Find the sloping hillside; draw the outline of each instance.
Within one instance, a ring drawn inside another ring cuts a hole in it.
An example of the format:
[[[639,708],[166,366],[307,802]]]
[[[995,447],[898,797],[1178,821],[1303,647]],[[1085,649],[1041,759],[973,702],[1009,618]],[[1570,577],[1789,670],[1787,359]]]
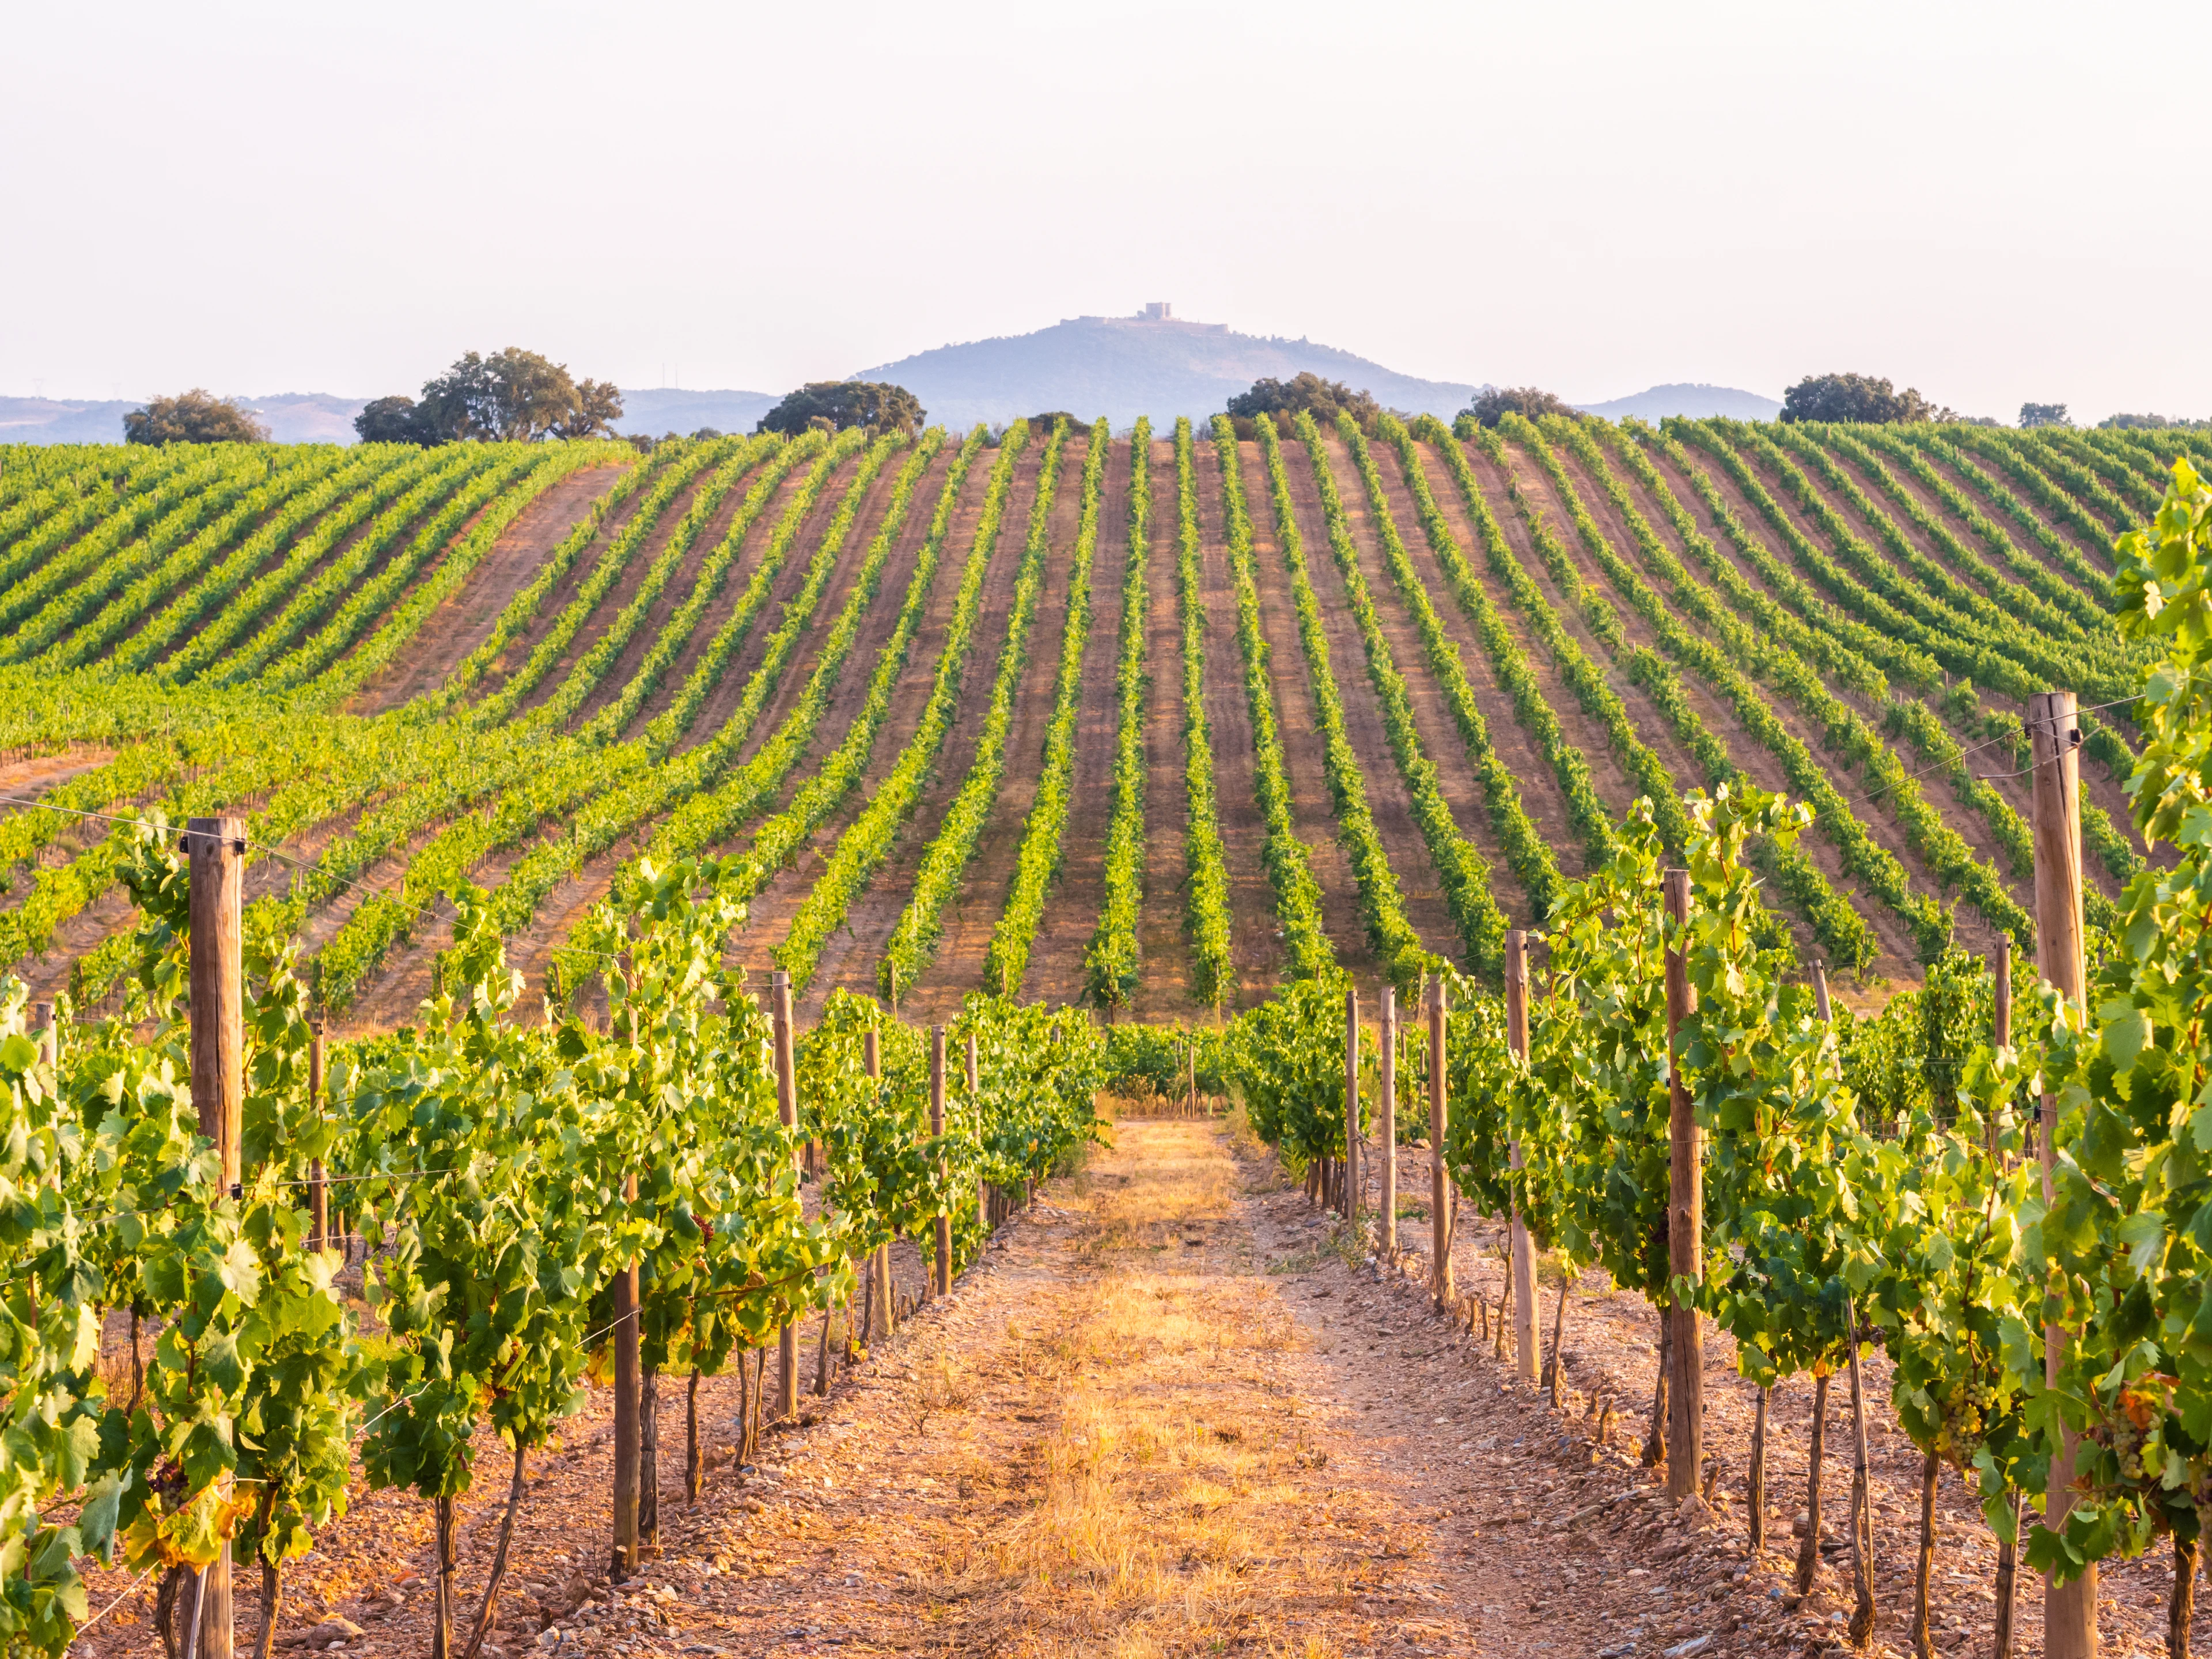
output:
[[[1652,422],[1675,416],[1691,418],[1718,417],[1757,421],[1774,420],[1782,408],[1779,401],[1754,392],[1702,383],[1668,383],[1607,402],[1577,405],[1586,412],[1612,420],[1632,417]]]

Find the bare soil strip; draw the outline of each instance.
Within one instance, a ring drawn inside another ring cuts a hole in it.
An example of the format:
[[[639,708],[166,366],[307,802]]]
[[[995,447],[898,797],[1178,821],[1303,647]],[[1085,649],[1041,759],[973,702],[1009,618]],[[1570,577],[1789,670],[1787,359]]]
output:
[[[945,645],[960,582],[960,572],[975,535],[988,489],[989,465],[980,455],[964,481],[924,610],[924,620],[912,643],[860,782],[841,808],[817,830],[809,843],[751,902],[746,923],[737,932],[732,958],[764,972],[836,842],[878,789],[919,725]],[[902,539],[902,548],[889,566],[872,619],[864,627],[818,731],[815,753],[825,757],[844,740],[866,696],[881,647],[890,636],[936,506],[933,495],[925,514],[918,500]],[[730,848],[743,845],[750,837],[742,834]],[[986,605],[991,574],[986,572]]]
[[[1474,529],[1455,481],[1441,458],[1424,453],[1425,477],[1474,574],[1523,654],[1567,741],[1580,749],[1589,766],[1594,788],[1616,820],[1637,793],[1613,758],[1607,734],[1600,724],[1586,714],[1553,664],[1549,649],[1534,635],[1516,602],[1489,569],[1487,552]],[[1507,498],[1499,476],[1480,449],[1470,446],[1465,450],[1487,505],[1501,527],[1508,549],[1526,569],[1540,574],[1543,570],[1517,511]],[[1463,632],[1463,659],[1487,653],[1439,571],[1431,596],[1455,632]],[[1501,691],[1501,702],[1496,711],[1485,708],[1493,729],[1518,720],[1511,702]],[[1545,776],[1554,775],[1538,750],[1535,761]]]
[[[995,802],[957,895],[945,907],[942,933],[932,962],[902,1006],[915,1020],[949,1019],[969,992],[981,988],[986,955],[1011,888],[1029,814],[1041,781],[1044,743],[1052,716],[1062,641],[1070,605],[1073,549],[1080,519],[1081,480],[1089,441],[1072,434],[1063,441],[1060,477],[1048,518],[1043,574],[1024,666],[1016,687],[1012,717]],[[983,667],[984,710],[998,666],[994,660]],[[955,786],[965,783],[964,769]]]
[[[516,709],[517,716],[533,712],[557,693],[575,665],[589,652],[635,595],[643,580],[715,469],[703,468],[672,497],[632,550],[622,571],[585,618],[559,659],[549,666]],[[540,614],[547,628],[560,616],[568,601],[549,601]],[[527,661],[534,644],[520,649],[514,659],[517,666]],[[606,550],[603,546],[595,556],[604,557]]]
[[[1009,622],[1040,471],[1044,443],[1035,440],[1019,457],[1002,515],[966,662],[954,722],[938,753],[937,764],[894,850],[848,910],[847,931],[825,946],[798,1015],[813,1020],[834,988],[872,994],[883,948],[910,897],[919,865],[975,757]],[[914,705],[908,736],[917,727],[938,666],[934,659],[915,664],[900,689],[899,702]],[[972,529],[967,541],[948,541],[942,585],[954,593],[973,540]],[[757,935],[738,940],[739,961],[765,967],[765,956]],[[785,882],[799,884],[793,905],[813,883],[814,871],[803,863],[784,872]],[[888,730],[878,740],[878,756],[885,773],[895,764],[903,746],[887,747]],[[835,842],[817,837],[816,847],[826,853]],[[988,472],[980,456],[971,472]],[[919,688],[908,689],[918,669]]]
[[[1358,762],[1376,829],[1400,888],[1407,919],[1426,949],[1451,961],[1462,960],[1465,950],[1449,912],[1430,848],[1413,817],[1410,794],[1392,749],[1347,590],[1330,542],[1306,445],[1293,438],[1283,443],[1283,459],[1311,586],[1320,606],[1347,734]],[[1365,520],[1364,490],[1354,474],[1349,491],[1341,475],[1335,479],[1363,563],[1379,572],[1379,557]],[[1332,467],[1332,473],[1350,472],[1348,456],[1342,469]]]
[[[665,633],[673,614],[696,587],[704,561],[724,541],[744,502],[754,475],[762,463],[755,462],[724,495],[615,660],[572,718],[571,727],[581,725],[628,687],[646,655]],[[734,583],[740,588],[758,561],[768,534],[757,520],[723,577],[722,595],[730,595]],[[703,617],[678,655],[687,664],[693,651],[710,635]],[[769,506],[780,507],[793,482],[787,474]],[[663,696],[668,695],[670,683],[664,674]]]
[[[1930,455],[1923,456],[1931,468],[1964,494],[2006,532],[2022,553],[2071,585],[2088,592],[2069,571],[2056,562],[2044,549],[2032,526],[2041,525],[2068,544],[2086,552],[2094,565],[2109,567],[2112,552],[2109,544],[2088,544],[2068,526],[2057,520],[2028,497],[2027,492],[1993,462],[1973,452],[1963,452],[1987,474],[2003,485],[2027,511],[2028,523],[2002,507],[1977,478]],[[1945,519],[1964,538],[1968,532],[1946,513]],[[1893,471],[1903,476],[1903,470],[1893,465]]]
[[[1269,647],[1269,667],[1275,690],[1277,726],[1292,798],[1292,816],[1297,835],[1309,850],[1310,864],[1322,896],[1322,927],[1346,970],[1371,981],[1376,970],[1372,949],[1365,933],[1356,875],[1337,835],[1334,803],[1327,781],[1325,743],[1320,730],[1283,556],[1275,532],[1271,486],[1256,443],[1239,443],[1241,479],[1253,530],[1253,562],[1261,634]],[[1228,618],[1234,639],[1234,587],[1231,587]],[[1237,684],[1243,684],[1240,659]]]
[[[955,449],[949,443],[925,470],[882,572],[876,598],[864,617],[840,677],[839,692],[858,688],[848,699],[834,696],[817,738],[817,752],[825,752],[841,738],[873,671],[877,653],[894,625]],[[741,761],[750,759],[780,727],[817,669],[820,651],[880,528],[904,456],[894,456],[883,470],[858,515],[814,617],[741,750]],[[695,738],[721,724],[743,695],[744,678],[726,673],[707,701],[694,727]],[[782,620],[788,594],[771,606],[758,626],[761,647]],[[671,675],[671,688],[682,683]]]
[[[1914,941],[1892,907],[1845,872],[1835,848],[1817,830],[1802,838],[1798,846],[1875,932],[1880,954],[1867,972],[1872,979],[1899,975],[1916,978],[1919,971]],[[1667,590],[1647,564],[1610,500],[1574,456],[1562,456],[1583,501],[1616,552],[1663,595]],[[1728,708],[1727,738],[1732,757],[1759,787],[1793,794],[1779,761],[1752,738]],[[1808,725],[1795,705],[1747,673],[1765,696],[1776,718],[1817,757],[1822,754],[1824,733]],[[1686,567],[1695,572],[1695,563],[1682,548],[1670,522],[1632,478],[1626,483],[1644,516]],[[1615,598],[1616,606],[1634,638],[1648,642],[1650,633],[1594,563],[1585,562],[1577,544],[1577,563],[1587,577]],[[1877,815],[1867,820],[1869,834],[1902,859],[1908,854],[1893,823]],[[1704,681],[1684,667],[1682,683],[1704,707],[1725,708],[1717,694],[1707,694]],[[1692,618],[1677,612],[1677,619],[1688,631],[1703,635],[1706,633]],[[1854,787],[1847,778],[1841,784],[1847,797]]]
[[[1462,735],[1445,702],[1410,612],[1385,562],[1380,534],[1364,485],[1348,451],[1340,443],[1325,440],[1324,449],[1346,514],[1379,627],[1401,676],[1425,754],[1436,764],[1438,783],[1461,834],[1475,845],[1489,866],[1489,884],[1502,911],[1510,919],[1526,920],[1531,915],[1526,893],[1504,857]],[[1374,443],[1369,450],[1380,472],[1389,447]]]
[[[1486,650],[1462,611],[1422,529],[1395,446],[1370,445],[1395,527],[1446,635],[1453,641],[1476,703],[1485,720],[1492,747],[1514,777],[1523,807],[1568,875],[1579,874],[1586,868],[1583,852],[1572,832],[1562,793],[1544,754],[1516,718],[1510,698],[1498,679]],[[1386,571],[1383,581],[1370,579],[1386,619],[1405,603]],[[1455,724],[1447,723],[1445,733],[1465,763],[1466,745]],[[1434,682],[1423,652],[1421,681]],[[1457,534],[1463,531],[1464,515],[1448,520]],[[1477,560],[1480,556],[1462,538],[1462,550]],[[1445,500],[1431,482],[1432,493],[1443,509]],[[1501,866],[1503,880],[1511,881],[1510,872]],[[1402,661],[1412,684],[1413,671]]]
[[[1284,951],[1276,916],[1276,896],[1265,863],[1267,826],[1257,797],[1254,736],[1237,632],[1237,611],[1234,581],[1228,567],[1218,450],[1211,441],[1194,441],[1194,480],[1200,544],[1197,556],[1204,617],[1204,698],[1214,763],[1216,803],[1231,914],[1231,957],[1238,978],[1239,1006],[1249,1006],[1271,994],[1280,976]],[[1181,641],[1176,636],[1169,668],[1179,690],[1181,685]],[[1327,842],[1316,856],[1334,848]]]
[[[377,713],[439,688],[451,671],[483,643],[508,603],[532,580],[551,552],[588,514],[593,502],[623,475],[621,467],[582,468],[553,486],[526,507],[459,590],[448,598],[425,623],[406,653],[364,684],[350,705],[356,713]]]
[[[1127,561],[1130,445],[1110,446],[1102,486],[1091,584],[1091,616],[1077,708],[1068,817],[1062,833],[1060,868],[1046,902],[1020,996],[1068,1006],[1084,1000],[1085,960],[1104,901],[1106,839],[1113,809],[1114,770],[1119,725],[1118,676]]]
[[[1947,778],[1909,748],[1899,756],[1908,772],[1919,773],[1918,781],[1931,805],[2000,872],[2021,900],[2028,896],[2029,884],[2014,878],[1985,821],[1958,799]],[[1886,800],[1862,800],[1867,787],[1863,780],[1838,773],[1838,786],[1873,832],[1894,851],[1917,881],[1929,891],[1942,892],[1917,854],[1908,849]],[[1692,463],[1706,471],[1746,527],[1756,533],[1784,564],[1796,563],[1778,550],[1760,515],[1719,468],[1707,465],[1708,459],[1692,450]],[[1826,536],[1779,489],[1778,481],[1762,472],[1760,476],[1790,522],[1816,546],[1833,553]],[[1996,933],[1977,912],[1961,904],[1958,911],[1958,942],[1969,951],[1982,951],[1992,948]],[[1862,538],[1873,544],[1872,532],[1839,501],[1829,501]],[[1747,580],[1765,588],[1755,572],[1746,571]],[[2102,769],[2093,765],[2082,769],[2084,776]],[[2002,771],[2002,766],[1987,765],[1984,771]]]
[[[1178,558],[1179,519],[1172,440],[1155,440],[1148,454],[1133,462],[1149,466],[1152,495],[1152,537],[1147,557],[1146,661],[1149,681],[1144,713],[1146,836],[1145,890],[1139,923],[1139,985],[1131,1009],[1136,1018],[1153,1022],[1191,1016],[1186,910],[1188,790]]]

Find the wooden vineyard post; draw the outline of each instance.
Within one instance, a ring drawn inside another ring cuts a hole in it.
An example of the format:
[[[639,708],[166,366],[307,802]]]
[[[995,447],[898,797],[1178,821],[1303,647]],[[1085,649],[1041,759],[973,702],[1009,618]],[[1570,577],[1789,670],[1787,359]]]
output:
[[[58,1067],[59,1057],[59,1036],[53,1001],[40,1001],[33,1005],[33,1025],[40,1061],[49,1068]]]
[[[892,1304],[893,1291],[890,1267],[890,1244],[887,1242],[878,1246],[871,1268],[876,1278],[875,1295],[872,1300],[877,1311],[873,1323],[877,1328],[864,1334],[864,1340],[873,1340],[878,1332],[886,1338],[896,1330],[896,1311]],[[865,1035],[864,1060],[866,1073],[872,1080],[879,1081],[882,1076],[879,1034],[872,1025]]]
[[[310,1248],[318,1250],[327,1248],[329,1240],[328,1191],[324,1164],[319,1158],[310,1162]],[[325,1038],[323,1021],[318,1018],[312,1023],[309,1054],[309,1108],[319,1121],[324,1110],[324,1084],[325,1066]]]
[[[1356,987],[1347,983],[1345,997],[1346,1031],[1344,1097],[1345,1125],[1344,1215],[1347,1220],[1357,1218],[1362,1190],[1362,1171],[1360,1168],[1359,1005]]]
[[[616,1272],[612,1289],[614,1382],[613,1530],[611,1575],[618,1579],[629,1577],[639,1565],[639,1523],[641,1437],[639,1296],[641,1271],[635,1260]],[[624,1178],[624,1200],[635,1201],[637,1180],[634,1171]]]
[[[1394,988],[1386,985],[1381,991],[1379,1018],[1378,1126],[1381,1146],[1380,1191],[1381,1221],[1377,1243],[1382,1260],[1389,1261],[1396,1253],[1395,1087],[1395,1054],[1397,1037],[1397,1018]]]
[[[889,1006],[895,1019],[898,1015],[899,1001],[898,971],[895,959],[885,963]]]
[[[2014,1516],[2013,1538],[1998,1540],[1991,1652],[2000,1659],[2012,1659],[2017,1600],[2019,1528],[2025,1518],[2023,1494],[2013,1493],[2010,1498]],[[2012,1040],[2011,939],[2000,933],[1995,959],[1994,1002],[1991,1037],[1994,1047],[2008,1047]],[[1998,1156],[1997,1129],[1992,1123],[1990,1132],[1990,1147],[1993,1160]],[[1926,1594],[1923,1571],[1921,1601],[1924,1608]],[[1923,1514],[1929,1499],[1923,1493]]]
[[[1850,1514],[1855,1610],[1847,1634],[1854,1646],[1863,1646],[1870,1636],[1875,1615],[1871,1575],[1871,1523],[1869,1456],[1862,1370],[1856,1334],[1855,1299],[1846,1294],[1847,1359],[1853,1419],[1854,1472]],[[1817,1016],[1823,1024],[1832,1023],[1832,1007],[1824,963],[1815,960],[1811,968]]]
[[[220,1152],[222,1185],[233,1189],[240,1180],[240,1133],[243,1097],[242,896],[246,826],[242,816],[191,817],[187,824],[191,1089],[200,1130]],[[234,1659],[232,1558],[227,1541],[201,1577],[197,1659]],[[222,1482],[226,1498],[231,1482]]]
[[[1701,1273],[1702,1150],[1690,1096],[1681,1080],[1674,1049],[1677,1030],[1696,1009],[1680,944],[1689,910],[1690,876],[1687,869],[1668,869],[1663,875],[1668,939],[1664,967],[1669,1066],[1669,1127],[1668,1267],[1670,1279],[1697,1279]],[[1703,1460],[1702,1334],[1695,1306],[1670,1305],[1668,1313],[1671,1339],[1667,1494],[1674,1503],[1696,1492]]]
[[[2083,883],[2079,824],[2078,726],[2075,696],[2071,691],[2051,691],[2030,697],[2027,720],[2031,738],[2036,927],[2039,975],[2076,1009],[2084,999]],[[2097,1651],[2097,1565],[2092,1561],[2074,1581],[2063,1585],[2045,1579],[2044,1646],[2046,1659],[2091,1659]],[[2070,1508],[2076,1434],[2062,1425],[2061,1440],[2049,1471],[2045,1527],[2057,1532]],[[2038,1146],[2046,1205],[2053,1197],[2057,1099],[2046,1093],[2040,1103]],[[2045,1328],[2046,1383],[2057,1389],[2069,1337],[2064,1327],[2053,1323]]]
[[[1514,1336],[1516,1350],[1516,1375],[1521,1382],[1534,1385],[1539,1377],[1540,1340],[1533,1243],[1516,1203],[1510,1220],[1510,1253],[1514,1306]],[[1528,978],[1525,931],[1516,929],[1506,933],[1504,975],[1508,1042],[1510,1053],[1525,1063],[1528,1052]],[[1524,1166],[1516,1140],[1508,1147],[1510,1166],[1516,1170]]]
[[[796,1128],[797,1121],[791,992],[788,973],[779,969],[771,980],[772,1026],[779,1117],[785,1128]],[[798,1410],[799,1369],[796,1327],[787,1322],[779,1330],[779,1412],[786,1420],[795,1418]]]
[[[1431,1279],[1435,1308],[1439,1314],[1449,1314],[1455,1301],[1451,1258],[1451,1218],[1449,1206],[1449,1184],[1444,1152],[1448,1110],[1445,1077],[1447,1010],[1445,988],[1441,976],[1431,983],[1429,994],[1428,1073],[1431,1145],[1432,1261]]]
[[[978,1039],[975,1032],[971,1030],[967,1034],[964,1048],[966,1092],[972,1113],[980,1083],[978,1059]],[[988,1183],[979,1176],[977,1179],[976,1199],[981,1223],[987,1234],[993,1230],[994,1219]]]
[[[933,1136],[943,1136],[945,1128],[945,1028],[940,1024],[932,1027],[930,1071],[930,1121]],[[949,1295],[951,1282],[951,1219],[949,1213],[941,1210],[934,1220],[935,1259],[933,1273],[934,1294]],[[945,1161],[940,1157],[939,1170],[940,1181],[946,1172]]]

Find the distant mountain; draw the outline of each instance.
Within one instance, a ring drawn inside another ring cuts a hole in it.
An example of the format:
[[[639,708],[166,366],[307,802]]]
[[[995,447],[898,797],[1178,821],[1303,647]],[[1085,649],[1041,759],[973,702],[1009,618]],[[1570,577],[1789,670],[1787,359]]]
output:
[[[781,401],[781,394],[742,391],[692,391],[664,388],[623,391],[623,416],[613,425],[618,434],[659,436],[672,431],[685,435],[705,427],[726,434],[750,433],[758,419]]]
[[[144,400],[68,400],[0,397],[0,442],[58,443],[117,443],[123,441],[123,416],[144,405]],[[268,423],[273,441],[350,443],[356,440],[352,422],[366,401],[326,394],[286,393],[239,400]]]
[[[1449,417],[1468,404],[1476,387],[1403,375],[1347,351],[1310,342],[1236,333],[1224,325],[1146,315],[1134,318],[1080,317],[1024,335],[953,344],[856,372],[854,379],[898,383],[918,395],[931,421],[957,428],[1062,409],[1086,421],[1103,413],[1120,429],[1144,413],[1158,423],[1182,415],[1200,417],[1222,410],[1227,399],[1261,378],[1287,379],[1308,371],[1372,393],[1386,407]]]
[[[1773,421],[1783,408],[1779,401],[1750,392],[1704,384],[1675,383],[1654,386],[1644,392],[1603,403],[1577,406],[1585,411],[1610,420],[1631,416],[1652,422],[1674,415],[1699,417],[1716,416],[1753,421]]]

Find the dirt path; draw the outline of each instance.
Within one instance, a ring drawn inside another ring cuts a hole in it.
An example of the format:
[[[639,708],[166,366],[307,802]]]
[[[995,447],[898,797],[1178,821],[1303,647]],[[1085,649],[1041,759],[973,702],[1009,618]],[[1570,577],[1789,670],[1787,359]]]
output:
[[[1515,1381],[1511,1352],[1433,1315],[1417,1250],[1393,1268],[1363,1256],[1255,1145],[1207,1121],[1121,1121],[1079,1174],[1048,1184],[954,1288],[803,1400],[799,1422],[772,1426],[756,1465],[732,1468],[736,1380],[703,1378],[697,1399],[705,1476],[696,1507],[684,1497],[685,1379],[661,1382],[661,1558],[626,1583],[608,1583],[611,1400],[602,1387],[532,1462],[491,1656],[975,1655],[1540,1656],[1842,1654],[1848,1556],[1832,1547],[1804,1602],[1790,1595],[1790,1519],[1806,1480],[1809,1387],[1785,1382],[1771,1407],[1769,1551],[1754,1561],[1747,1547],[1743,1469],[1753,1400],[1723,1336],[1707,1335],[1707,1449],[1719,1473],[1710,1498],[1672,1508],[1638,1454],[1653,1369],[1651,1310],[1592,1273],[1571,1287],[1560,1404]],[[418,1497],[355,1486],[349,1510],[289,1572],[279,1641],[288,1650],[344,1638],[346,1659],[410,1659],[428,1647],[429,1506]],[[1867,1363],[1877,1621],[1873,1656],[1907,1652],[1919,1457],[1894,1425],[1886,1361]],[[1986,1648],[1995,1549],[1962,1481],[1941,1481],[1932,1613],[1938,1651],[1971,1654]],[[2104,1571],[2102,1635],[2116,1656],[2157,1648],[2171,1571],[2156,1553]],[[459,1504],[459,1600],[472,1613],[495,1540],[506,1459],[489,1431],[477,1437],[477,1481]],[[158,1654],[148,1588],[95,1568],[90,1599],[115,1610],[77,1645],[91,1659]],[[1847,1389],[1832,1389],[1823,1542],[1841,1543],[1850,1480]],[[1494,1301],[1500,1285],[1495,1228],[1466,1217],[1454,1261],[1461,1288]],[[2022,1576],[2021,1659],[2039,1652],[2039,1583]],[[258,1583],[236,1579],[240,1650],[260,1627]],[[1426,1191],[1426,1152],[1400,1150],[1401,1194]],[[1419,1204],[1401,1202],[1407,1244],[1428,1236]],[[817,1327],[802,1334],[803,1379],[815,1382]],[[900,1248],[902,1290],[919,1287],[918,1260]],[[1545,1275],[1546,1336],[1558,1279]]]
[[[1068,817],[1062,833],[1060,868],[1047,899],[1021,992],[1022,999],[1069,1006],[1084,1000],[1086,955],[1099,921],[1105,893],[1106,839],[1113,810],[1114,771],[1119,723],[1118,676],[1129,539],[1130,446],[1125,442],[1109,447],[1102,487],[1091,585],[1090,626],[1079,693]]]

